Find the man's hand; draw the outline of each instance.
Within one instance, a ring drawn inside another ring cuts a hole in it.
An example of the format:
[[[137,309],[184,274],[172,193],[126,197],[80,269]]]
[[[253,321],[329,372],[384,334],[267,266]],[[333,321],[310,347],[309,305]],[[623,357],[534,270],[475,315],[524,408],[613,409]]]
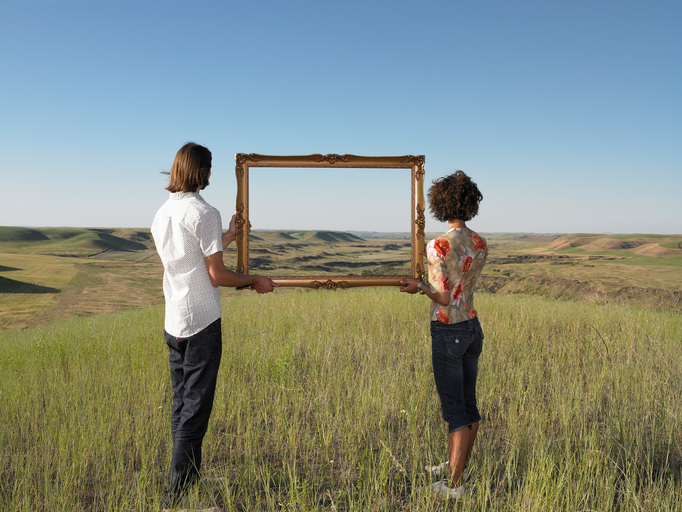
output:
[[[257,292],[262,294],[274,291],[274,288],[280,286],[271,279],[271,278],[263,276],[254,276],[254,281],[252,285]]]
[[[419,281],[413,278],[408,279],[399,281],[401,285],[404,285],[400,288],[400,292],[403,292],[413,294],[418,293],[417,284],[418,286]]]
[[[232,242],[236,240],[236,219],[237,213],[235,212],[230,221],[228,229],[226,233],[222,235],[222,240],[223,248],[228,247]]]
[[[236,223],[237,211],[232,217],[229,224],[228,231],[222,235],[222,243],[224,249],[228,247],[232,242],[236,240],[236,229],[237,231]],[[251,231],[251,223],[249,222],[246,234],[248,235]]]

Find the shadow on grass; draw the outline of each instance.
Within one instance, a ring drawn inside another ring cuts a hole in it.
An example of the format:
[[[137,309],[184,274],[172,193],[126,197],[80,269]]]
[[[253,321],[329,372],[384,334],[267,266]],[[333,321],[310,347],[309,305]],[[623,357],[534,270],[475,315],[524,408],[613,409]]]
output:
[[[22,269],[12,267],[8,267],[1,265],[0,266],[0,272],[4,272],[21,270]]]
[[[6,278],[0,276],[0,293],[13,293],[36,294],[60,293],[60,289],[28,283]]]

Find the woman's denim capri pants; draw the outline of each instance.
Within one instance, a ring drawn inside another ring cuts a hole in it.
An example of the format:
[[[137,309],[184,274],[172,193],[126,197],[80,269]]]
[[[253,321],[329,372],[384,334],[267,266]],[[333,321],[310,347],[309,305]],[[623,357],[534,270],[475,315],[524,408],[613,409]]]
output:
[[[476,393],[476,384],[478,368],[478,360],[482,350],[483,340],[483,332],[478,317],[470,320],[448,325],[435,321],[431,321],[432,349],[432,361],[436,387],[440,400],[443,419],[448,423],[449,434],[465,427],[470,427],[481,419],[477,406]]]

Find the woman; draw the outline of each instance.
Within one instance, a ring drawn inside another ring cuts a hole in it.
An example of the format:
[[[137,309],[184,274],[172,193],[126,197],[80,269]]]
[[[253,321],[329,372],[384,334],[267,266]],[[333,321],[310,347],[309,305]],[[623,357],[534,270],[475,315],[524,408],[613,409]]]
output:
[[[460,496],[465,492],[464,481],[469,477],[466,468],[481,418],[476,404],[476,382],[479,356],[482,350],[483,334],[474,305],[474,287],[486,261],[487,245],[485,240],[464,224],[476,215],[482,196],[476,184],[461,170],[453,174],[434,181],[428,193],[431,214],[439,221],[448,222],[449,231],[428,243],[426,251],[429,285],[414,279],[402,281],[401,292],[425,294],[431,300],[430,309],[433,369],[443,417],[448,424],[448,477],[432,485],[429,490],[443,498]]]
[[[164,506],[170,508],[178,504],[191,486],[199,480],[200,474],[202,444],[212,409],[222,350],[220,286],[229,287],[253,286],[258,293],[271,292],[277,285],[269,277],[244,275],[226,269],[223,263],[223,249],[236,239],[236,224],[233,216],[227,233],[222,234],[221,218],[218,210],[206,203],[199,192],[208,186],[211,172],[212,154],[206,147],[193,143],[187,143],[178,151],[170,172],[169,198],[156,213],[151,230],[157,250],[164,267],[163,286],[166,305],[165,311],[164,336],[169,349],[169,358],[173,397],[171,419],[173,450]]]

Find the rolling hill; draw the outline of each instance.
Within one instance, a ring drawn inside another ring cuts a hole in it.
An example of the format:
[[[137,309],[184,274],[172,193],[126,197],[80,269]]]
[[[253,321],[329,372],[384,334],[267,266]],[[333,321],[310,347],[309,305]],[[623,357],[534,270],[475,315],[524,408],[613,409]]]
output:
[[[678,236],[652,235],[611,235],[589,234],[574,234],[560,237],[547,247],[547,250],[562,252],[576,252],[597,253],[627,251],[643,256],[664,257],[682,256],[682,237]]]
[[[80,228],[36,228],[0,227],[0,250],[15,252],[29,252],[37,254],[47,254],[82,257],[92,256],[107,251],[131,252],[149,249],[151,244],[151,236],[148,231],[131,229],[102,229]]]

